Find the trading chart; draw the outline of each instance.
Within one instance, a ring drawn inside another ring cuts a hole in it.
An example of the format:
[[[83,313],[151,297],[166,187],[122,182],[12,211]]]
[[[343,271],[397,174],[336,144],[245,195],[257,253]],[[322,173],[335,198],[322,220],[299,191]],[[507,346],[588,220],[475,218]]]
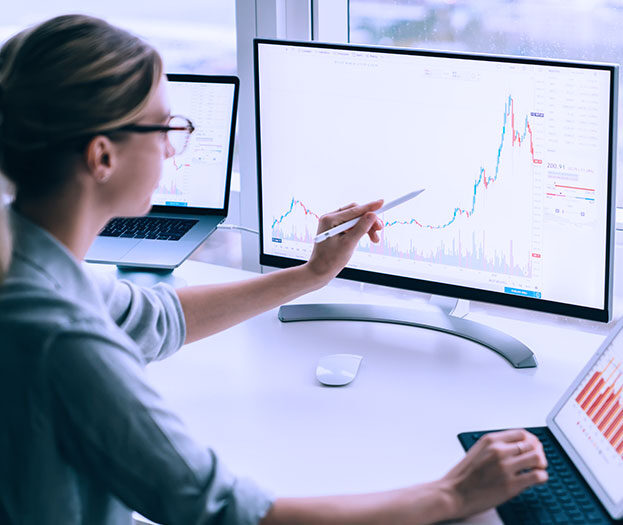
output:
[[[608,75],[601,71],[523,64],[349,51],[273,46],[261,52],[260,61],[281,65],[288,78],[266,74],[260,77],[264,253],[302,259],[310,256],[319,216],[354,201],[361,203],[379,198],[390,200],[418,188],[427,189],[421,196],[382,215],[384,226],[379,245],[362,239],[349,267],[470,286],[524,296],[602,307],[604,268],[590,268],[594,285],[588,295],[563,284],[576,272],[585,278],[587,265],[604,260],[608,156]],[[551,280],[557,268],[565,267],[565,276]]]
[[[165,160],[160,184],[152,198],[153,204],[176,206],[219,208],[223,207],[224,191],[226,181],[228,153],[231,124],[234,86],[225,84],[169,82],[168,87],[172,114],[189,118],[195,127],[185,151],[181,155]]]

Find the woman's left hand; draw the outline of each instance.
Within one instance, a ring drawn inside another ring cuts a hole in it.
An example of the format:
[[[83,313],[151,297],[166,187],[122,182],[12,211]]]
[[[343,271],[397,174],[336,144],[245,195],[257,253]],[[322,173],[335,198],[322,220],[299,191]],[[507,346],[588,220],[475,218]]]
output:
[[[350,229],[327,239],[319,243],[315,243],[310,259],[306,264],[313,273],[327,282],[333,278],[341,271],[351,258],[352,254],[361,238],[367,233],[373,243],[379,243],[379,237],[377,232],[384,226],[374,212],[382,206],[384,200],[377,200],[364,205],[358,205],[354,203],[345,206],[334,212],[323,215],[319,220],[318,233],[324,232],[349,220],[360,217],[359,221]]]

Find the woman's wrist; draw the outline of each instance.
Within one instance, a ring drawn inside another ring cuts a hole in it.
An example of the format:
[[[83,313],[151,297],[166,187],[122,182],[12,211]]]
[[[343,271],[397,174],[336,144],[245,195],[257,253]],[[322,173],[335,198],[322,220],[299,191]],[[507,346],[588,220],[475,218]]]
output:
[[[412,511],[410,516],[419,516],[413,523],[437,523],[455,518],[459,515],[460,499],[451,483],[443,478],[439,480],[411,487],[411,498],[410,506]]]
[[[317,262],[308,261],[297,268],[302,282],[307,283],[311,288],[309,291],[315,290],[321,288],[330,282],[334,276],[329,267],[325,268]]]
[[[447,479],[443,478],[431,483],[437,492],[438,496],[438,507],[439,511],[442,515],[437,519],[440,521],[459,519],[462,515],[463,502],[457,487]]]

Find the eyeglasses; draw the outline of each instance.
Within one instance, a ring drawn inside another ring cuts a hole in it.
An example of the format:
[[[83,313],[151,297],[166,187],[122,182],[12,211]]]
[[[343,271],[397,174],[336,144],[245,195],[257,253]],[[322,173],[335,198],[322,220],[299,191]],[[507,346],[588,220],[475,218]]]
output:
[[[129,124],[112,131],[135,132],[140,133],[161,132],[165,133],[168,141],[174,151],[174,155],[179,155],[184,152],[188,144],[191,135],[196,129],[190,120],[181,116],[171,116],[167,125],[151,125]]]

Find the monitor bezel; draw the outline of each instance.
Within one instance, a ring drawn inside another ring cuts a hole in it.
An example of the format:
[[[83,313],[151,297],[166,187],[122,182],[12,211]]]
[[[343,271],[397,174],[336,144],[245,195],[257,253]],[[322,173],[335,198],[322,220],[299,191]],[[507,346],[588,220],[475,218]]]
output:
[[[451,52],[378,46],[293,41],[277,39],[255,38],[254,43],[254,84],[259,230],[259,261],[261,265],[284,268],[302,265],[306,260],[268,254],[264,250],[264,232],[262,184],[259,54],[261,45],[295,46],[340,50],[485,61],[602,70],[610,73],[610,93],[609,108],[610,128],[608,132],[608,167],[605,269],[604,308],[596,308],[522,296],[452,284],[443,283],[352,268],[344,268],[336,277],[414,291],[478,301],[603,322],[608,322],[612,315],[613,289],[613,271],[615,220],[615,184],[618,82],[618,65],[614,64],[488,54]]]
[[[161,205],[156,204],[152,205],[150,212],[171,214],[172,213],[186,215],[217,215],[219,216],[228,214],[234,153],[236,121],[239,93],[239,89],[240,81],[238,77],[233,75],[209,75],[189,74],[167,73],[167,81],[172,82],[183,82],[209,84],[229,84],[234,86],[233,100],[228,153],[228,159],[225,186],[225,196],[222,207],[216,208]]]

